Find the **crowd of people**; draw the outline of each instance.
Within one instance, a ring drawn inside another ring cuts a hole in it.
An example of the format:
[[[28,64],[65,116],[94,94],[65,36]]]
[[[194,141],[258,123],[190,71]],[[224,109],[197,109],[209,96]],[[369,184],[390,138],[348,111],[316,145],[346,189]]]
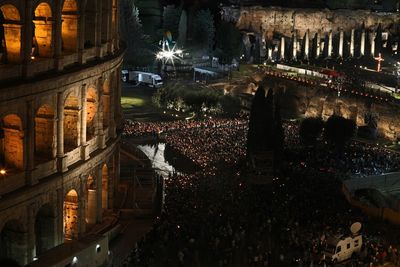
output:
[[[135,246],[129,259],[129,266],[306,266],[323,266],[330,263],[324,262],[323,253],[328,237],[350,234],[349,228],[353,222],[361,222],[364,248],[358,259],[348,263],[348,266],[377,266],[388,260],[399,264],[400,257],[397,248],[400,244],[400,229],[382,222],[374,221],[350,206],[342,194],[340,178],[355,175],[368,175],[394,170],[399,166],[399,156],[394,152],[353,141],[342,154],[338,155],[327,148],[327,144],[313,148],[303,147],[299,141],[298,122],[284,122],[285,144],[283,157],[279,162],[272,185],[253,185],[249,183],[246,174],[246,167],[234,163],[245,158],[245,139],[247,125],[242,120],[212,119],[212,121],[140,124],[131,123],[127,135],[134,136],[146,135],[154,131],[165,132],[165,141],[174,149],[200,166],[200,170],[190,173],[173,173],[166,181],[164,209],[151,231]],[[211,166],[215,166],[215,172],[208,172]]]

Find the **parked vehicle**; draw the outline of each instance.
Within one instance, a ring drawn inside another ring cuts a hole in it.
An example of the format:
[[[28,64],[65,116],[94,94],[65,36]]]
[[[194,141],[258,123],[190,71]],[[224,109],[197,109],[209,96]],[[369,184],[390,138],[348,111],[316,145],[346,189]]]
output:
[[[359,232],[361,228],[361,223],[357,222],[352,225],[350,229],[353,235],[346,237],[337,236],[335,237],[331,237],[327,239],[327,245],[324,251],[325,260],[329,262],[335,263],[344,261],[354,257],[358,255],[361,251],[362,245],[362,240],[363,242],[362,236]]]
[[[163,85],[163,82],[161,77],[157,74],[139,71],[122,70],[121,72],[122,76],[122,81],[125,82],[130,82],[134,83],[147,85],[151,87],[159,87]]]

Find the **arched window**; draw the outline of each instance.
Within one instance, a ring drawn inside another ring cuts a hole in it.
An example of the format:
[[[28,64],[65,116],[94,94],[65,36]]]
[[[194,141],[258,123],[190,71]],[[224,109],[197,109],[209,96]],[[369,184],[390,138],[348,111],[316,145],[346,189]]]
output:
[[[44,162],[52,158],[53,158],[54,132],[54,112],[51,106],[47,105],[42,105],[38,110],[36,114],[35,121],[35,159],[36,163]]]
[[[22,123],[20,117],[14,114],[11,114],[4,117],[2,121],[2,125],[0,133],[0,164],[6,168],[10,168],[23,169],[23,138]]]
[[[73,52],[77,51],[77,47],[78,25],[78,9],[77,4],[75,0],[65,0],[63,5],[62,14],[62,50],[65,52]]]
[[[79,219],[78,214],[79,216],[78,209],[79,207],[78,196],[77,192],[74,190],[70,190],[67,194],[64,201],[64,236],[65,240],[70,240],[77,239],[78,237],[78,225]]]
[[[17,63],[21,62],[21,21],[20,14],[17,8],[9,4],[7,4],[0,7],[0,62],[7,63]]]
[[[79,105],[78,98],[71,94],[67,97],[64,108],[64,151],[67,152],[71,151],[78,146],[78,137],[79,115]]]
[[[33,19],[34,27],[34,34],[33,41],[32,56],[47,57],[52,57],[53,46],[52,41],[52,29],[53,25],[51,8],[48,3],[41,2],[36,8],[34,12],[34,21]]]
[[[55,232],[54,232],[56,224],[56,218],[51,205],[49,204],[44,204],[39,210],[36,216],[35,223],[35,229],[36,255],[39,255],[48,250],[54,246]]]
[[[1,231],[0,236],[0,258],[11,258],[15,260],[20,264],[23,265],[27,263],[26,253],[27,247],[26,232],[23,228],[23,226],[20,221],[15,220],[11,220],[6,223]]]
[[[91,175],[89,175],[87,179],[87,185],[86,183],[87,189],[87,195],[86,216],[86,223],[90,225],[94,224],[96,223],[97,207],[97,199],[96,186],[96,182],[95,178]]]
[[[96,130],[96,122],[97,104],[98,106],[96,89],[94,87],[90,87],[87,92],[86,100],[87,102],[86,106],[87,112],[87,127],[86,132],[87,136],[87,140],[89,140],[94,137]]]

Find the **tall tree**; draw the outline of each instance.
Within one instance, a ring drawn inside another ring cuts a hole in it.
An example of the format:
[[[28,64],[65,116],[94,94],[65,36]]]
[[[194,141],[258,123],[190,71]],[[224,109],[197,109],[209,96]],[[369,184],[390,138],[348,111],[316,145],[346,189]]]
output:
[[[273,89],[269,89],[265,100],[264,109],[263,115],[264,115],[263,119],[263,123],[264,127],[263,128],[262,133],[264,137],[264,147],[263,145],[264,150],[272,150],[274,147],[274,100]]]
[[[275,163],[278,163],[281,158],[284,144],[284,133],[281,116],[280,109],[280,98],[279,94],[276,98],[275,108],[274,115],[274,134],[273,132],[274,140],[274,153],[275,167],[277,164]]]
[[[134,5],[134,0],[123,0],[120,2],[121,12],[120,21],[122,38],[125,42],[127,47],[126,49],[125,58],[128,62],[133,60],[139,55],[143,53],[143,48],[144,44],[143,39],[144,37],[141,22],[139,18],[139,12],[138,8]]]
[[[265,101],[265,91],[263,87],[259,86],[256,92],[252,102],[250,113],[249,122],[249,126],[247,138],[247,148],[248,154],[255,152],[260,149],[263,141],[263,137],[262,135],[264,122],[263,124],[263,112]]]
[[[315,145],[317,138],[321,135],[324,124],[323,120],[319,117],[308,117],[310,118],[306,118],[301,122],[299,132],[301,142],[306,145]]]
[[[354,121],[349,119],[346,119],[340,116],[334,115],[329,117],[325,125],[325,136],[327,140],[337,148],[340,153],[345,146],[348,141],[354,136],[356,125]]]
[[[200,44],[204,47],[206,47],[211,51],[213,46],[215,31],[214,23],[214,19],[212,13],[208,9],[206,10],[201,10],[197,13],[194,24],[194,37],[196,42]]]
[[[231,63],[233,58],[240,56],[243,50],[241,35],[239,30],[235,26],[235,25],[229,22],[222,22],[217,29],[216,36],[216,51],[218,55],[223,63]]]
[[[165,31],[170,31],[174,40],[177,40],[178,38],[179,29],[179,25],[181,14],[182,9],[180,7],[176,7],[173,5],[169,5],[164,7],[163,18],[163,27]]]

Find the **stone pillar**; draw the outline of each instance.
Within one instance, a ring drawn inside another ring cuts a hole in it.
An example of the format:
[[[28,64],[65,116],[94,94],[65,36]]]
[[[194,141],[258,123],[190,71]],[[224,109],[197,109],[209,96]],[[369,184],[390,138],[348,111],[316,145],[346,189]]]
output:
[[[297,60],[297,34],[296,30],[295,30],[292,36],[292,60]]]
[[[111,23],[112,15],[112,1],[107,1],[107,17],[104,19],[107,19],[107,51],[109,54],[113,53],[112,35],[112,21]]]
[[[28,185],[32,185],[37,184],[38,181],[32,176],[32,172],[34,168],[34,162],[35,140],[35,124],[34,126],[35,119],[34,102],[35,101],[31,100],[27,102],[27,128],[26,126],[27,131],[25,131],[24,136],[25,144],[23,149],[26,160],[24,160],[26,163],[26,181]]]
[[[63,192],[63,188],[58,188],[56,192],[57,204],[55,222],[56,220],[55,229],[54,228],[55,232],[54,238],[55,237],[54,241],[54,245],[57,246],[63,243],[64,241],[64,203],[65,193]],[[82,196],[77,196],[80,197]]]
[[[96,1],[96,18],[97,18],[95,23],[96,27],[95,43],[96,47],[96,56],[98,57],[102,57],[102,45],[101,41],[102,31],[102,5],[103,1]]]
[[[33,27],[32,23],[33,17],[33,11],[32,13],[33,5],[33,0],[27,0],[22,2],[25,3],[25,15],[23,31],[23,38],[21,38],[23,53],[22,52],[23,62],[23,66],[22,70],[23,76],[24,78],[28,78],[29,74],[28,68],[31,61],[32,45]]]
[[[354,36],[355,30],[353,29],[351,30],[350,45],[350,57],[354,57]]]
[[[57,168],[59,172],[67,172],[66,159],[64,155],[64,92],[58,92],[57,95]]]
[[[282,35],[280,43],[280,60],[284,60],[285,58],[285,39]]]
[[[113,167],[114,173],[113,171],[114,176],[112,180],[113,188],[114,189],[112,194],[111,199],[109,196],[110,204],[109,202],[109,207],[114,207],[114,201],[113,203],[114,197],[114,196],[118,194],[118,191],[120,179],[120,144],[119,142],[116,146],[115,154],[114,155]]]
[[[268,47],[268,56],[267,54],[268,60],[272,60],[272,48],[270,47]]]
[[[370,53],[371,57],[375,57],[375,42],[376,32],[372,31],[370,34],[369,38],[370,40],[369,39],[370,43],[370,48],[371,46]]]
[[[332,42],[332,38],[333,34],[332,33],[332,29],[329,33],[328,38],[328,55],[327,55],[329,59],[332,55],[333,47]]]
[[[115,103],[114,101],[115,109],[115,121],[117,129],[119,129],[121,128],[122,120],[122,113],[121,100],[120,102],[121,96],[121,71],[122,67],[120,65],[117,69],[116,78],[115,98]]]
[[[35,212],[37,208],[35,204],[31,204],[26,206],[27,210],[26,209],[27,223],[27,262],[29,262],[33,261],[33,257],[36,256],[36,245],[35,224]]]
[[[63,71],[62,52],[62,20],[61,22],[62,14],[62,1],[55,1],[55,10],[56,8],[55,15],[55,24],[54,22],[55,30],[55,36],[54,43],[55,47],[54,51],[55,63],[55,69],[59,71]]]
[[[320,30],[318,30],[316,37],[316,58],[317,60],[320,56],[321,50],[321,39],[320,41],[321,35]]]
[[[110,104],[109,111],[110,109],[109,119],[110,117],[109,125],[108,129],[110,138],[116,138],[117,134],[116,133],[116,127],[115,118],[114,120],[116,106],[112,103],[116,103],[118,101],[116,100],[115,100],[117,92],[116,93],[117,87],[117,83],[116,79],[119,77],[115,71],[111,76],[110,83]]]
[[[86,59],[84,55],[84,51],[85,33],[85,25],[84,4],[82,4],[86,1],[81,1],[79,12],[78,21],[78,30],[77,28],[78,36],[78,61],[80,64],[84,64],[86,63]]]
[[[102,216],[103,212],[102,205],[102,165],[100,164],[97,169],[96,172],[96,177],[97,175],[96,182],[96,223],[101,223],[102,221]]]
[[[363,29],[361,35],[360,53],[360,56],[364,56],[365,54],[365,29]]]
[[[309,59],[309,30],[308,28],[305,34],[305,38],[304,45],[305,45],[304,50],[304,59],[307,60]]]
[[[86,100],[87,92],[87,88],[86,84],[82,84],[81,89],[81,106],[80,127],[80,136],[81,154],[81,158],[82,160],[86,160],[90,158],[89,152],[89,148],[87,144],[87,115],[87,98]]]
[[[343,29],[340,29],[339,38],[339,43],[338,54],[340,58],[343,58],[343,50],[344,34]]]
[[[87,190],[86,187],[86,179],[85,179],[83,174],[79,174],[79,182],[78,203],[78,217],[77,221],[78,225],[77,227],[78,231],[78,238],[82,237],[86,231],[86,220],[85,222],[86,216],[86,209],[87,205],[86,200],[86,194],[85,190]]]
[[[103,77],[100,77],[97,82],[97,87],[98,101],[96,117],[94,118],[95,122],[95,133],[96,133],[98,137],[97,139],[99,148],[103,149],[106,147],[105,144],[105,138],[103,126],[103,106],[102,101],[103,91],[103,87],[105,80]]]
[[[22,59],[21,58],[21,49],[22,35],[21,33],[22,25],[14,24],[3,24],[4,30],[4,36],[6,44],[6,50],[7,62],[10,63],[21,63]]]

